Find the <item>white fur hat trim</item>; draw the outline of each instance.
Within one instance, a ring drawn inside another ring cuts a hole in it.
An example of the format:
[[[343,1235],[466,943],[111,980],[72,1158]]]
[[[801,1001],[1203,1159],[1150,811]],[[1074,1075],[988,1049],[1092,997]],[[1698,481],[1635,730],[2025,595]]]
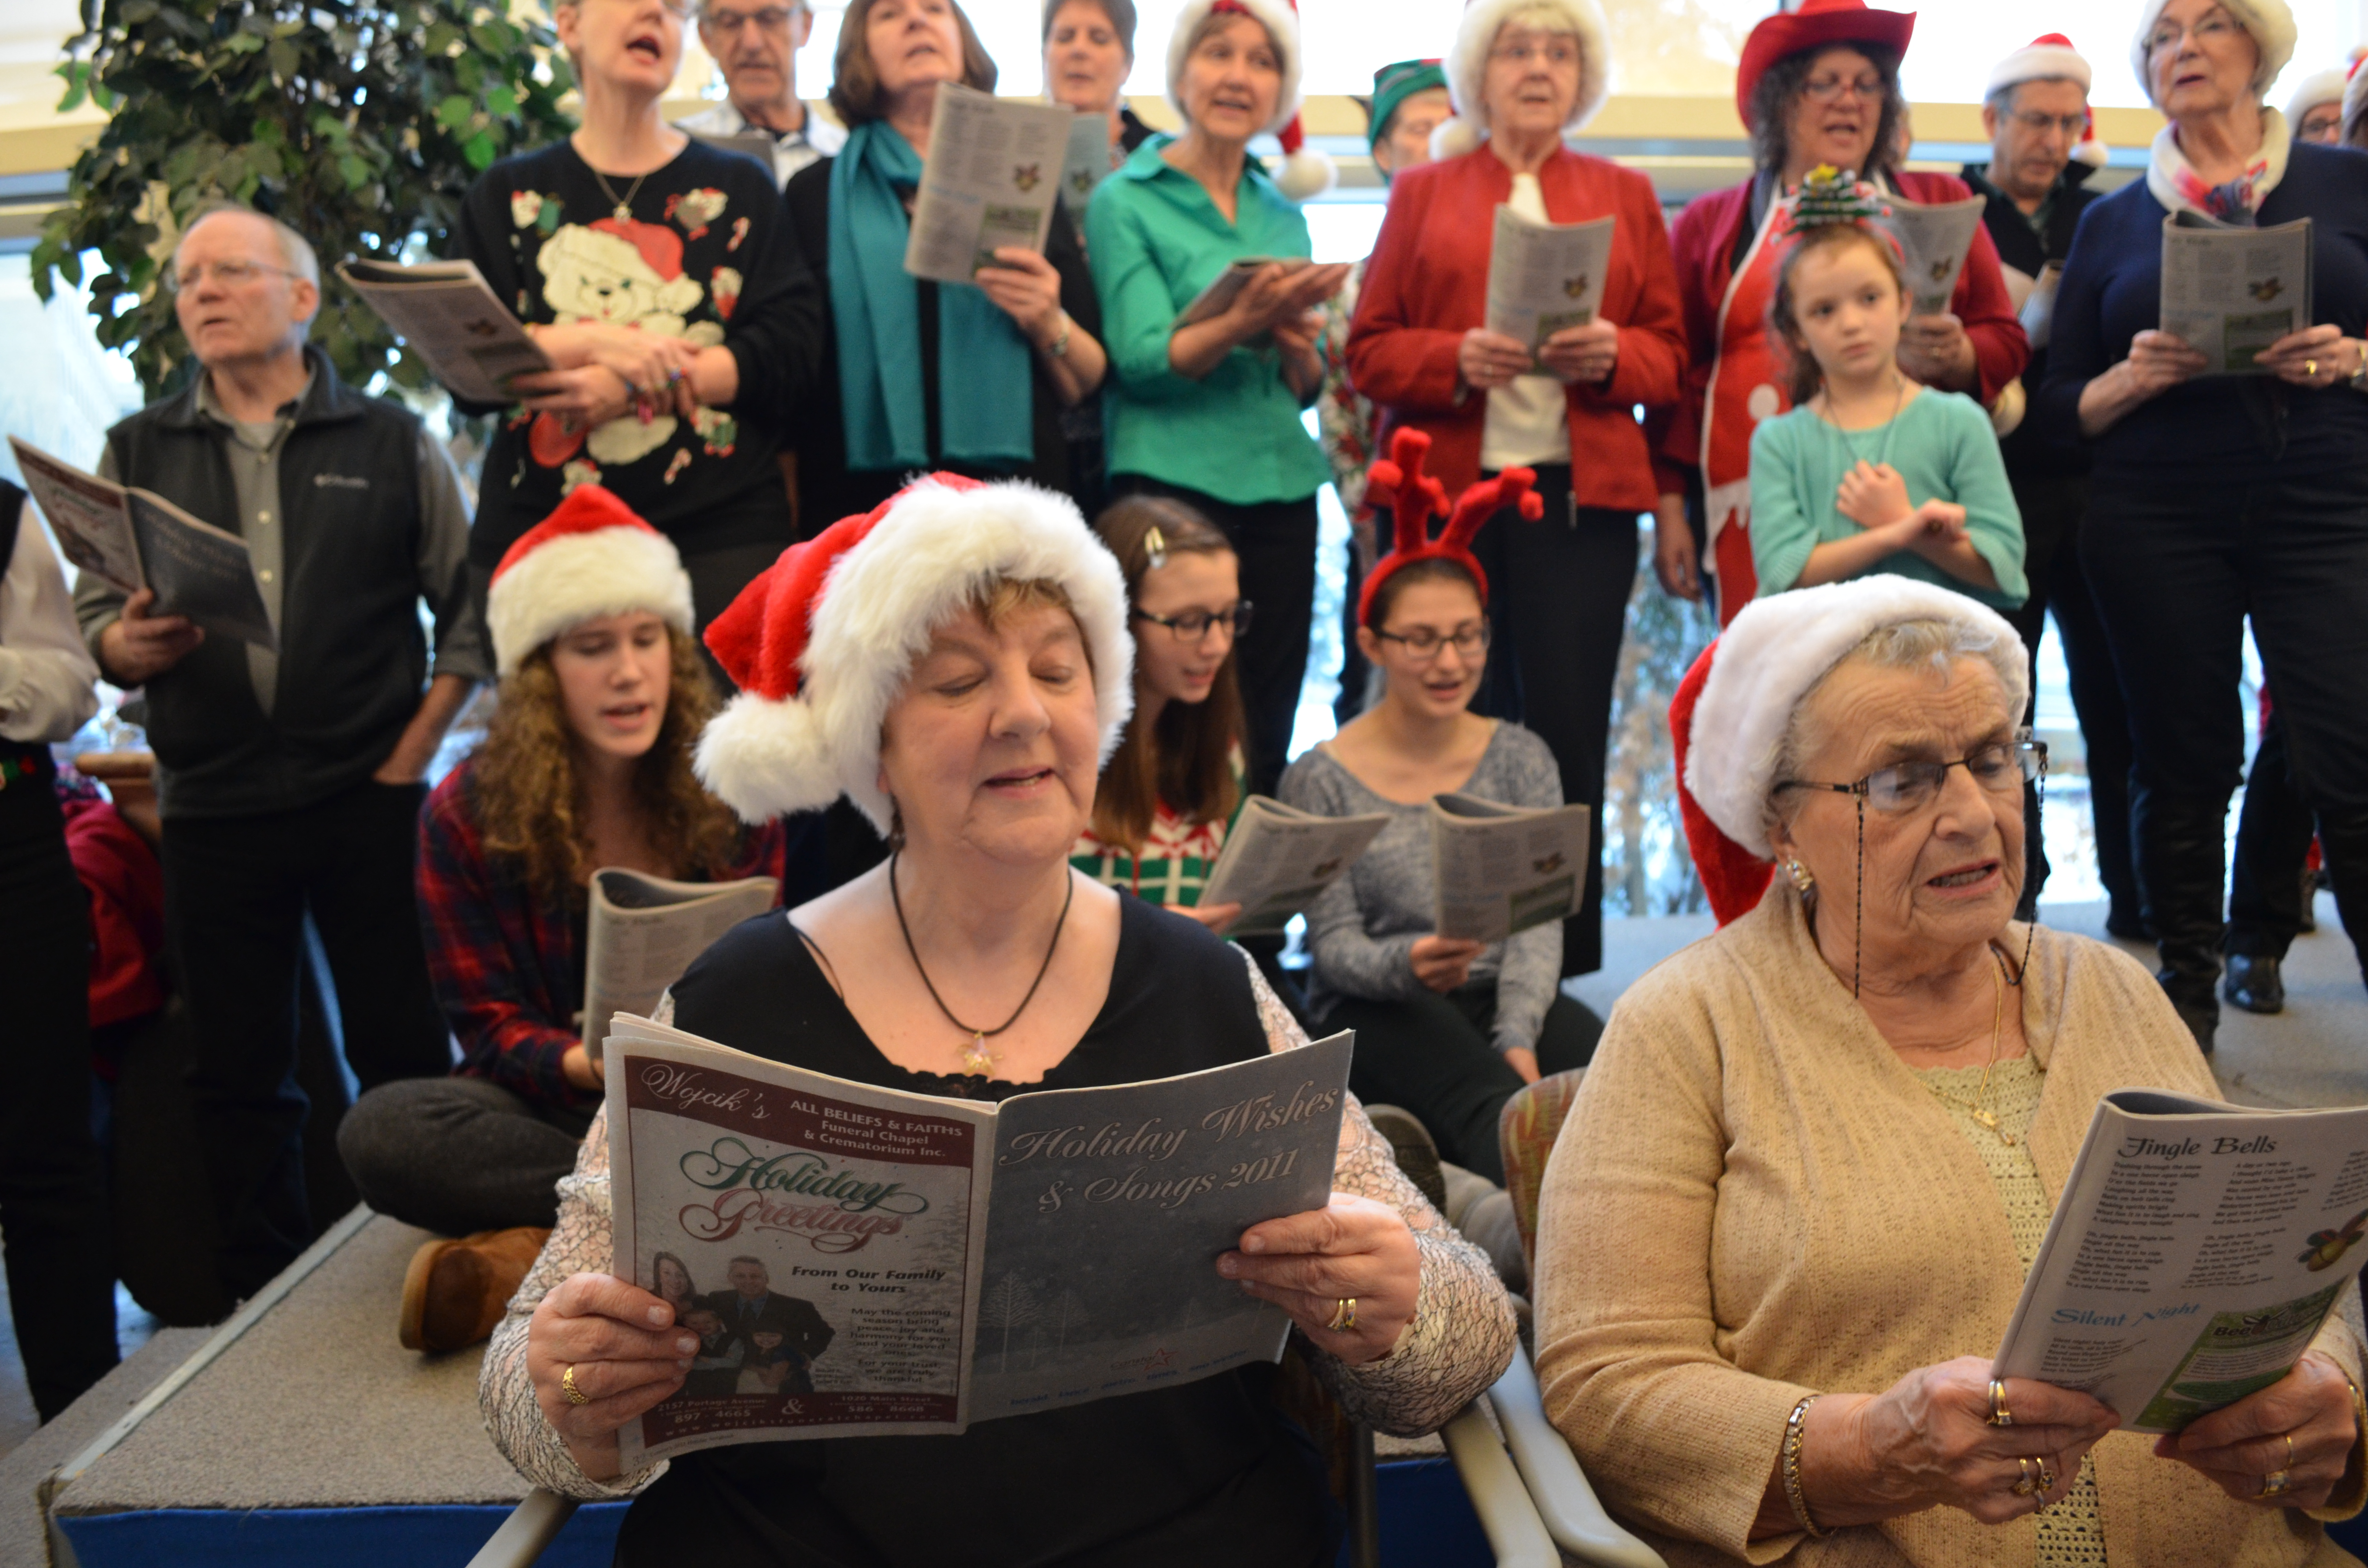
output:
[[[671,540],[643,526],[616,526],[550,538],[496,575],[487,594],[486,620],[500,676],[508,676],[541,645],[583,621],[634,610],[649,610],[686,635],[694,629],[692,586]]]
[[[1484,87],[1487,61],[1499,30],[1507,21],[1525,13],[1548,13],[1579,39],[1581,85],[1565,131],[1579,130],[1600,110],[1611,93],[1612,73],[1606,21],[1598,0],[1471,0],[1464,10],[1444,66],[1455,115],[1432,133],[1433,155],[1449,158],[1472,150],[1490,132]]]
[[[925,478],[906,488],[875,526],[831,566],[816,603],[768,608],[768,614],[810,614],[798,692],[777,698],[745,689],[708,725],[696,749],[696,769],[707,787],[747,822],[826,806],[844,793],[885,834],[892,821],[892,804],[878,782],[882,724],[936,630],[994,580],[1050,580],[1066,591],[1091,657],[1103,763],[1116,747],[1133,708],[1133,642],[1122,571],[1066,497],[1018,481],[962,489]]]
[[[1947,588],[1911,578],[1880,574],[1759,597],[1745,607],[1720,636],[1712,667],[1694,710],[1684,782],[1711,820],[1737,845],[1766,860],[1775,858],[1765,830],[1764,812],[1786,732],[1802,699],[1868,635],[1883,628],[1925,619],[1976,628],[2014,650],[2009,662],[2018,674],[2006,695],[2019,717],[2030,696],[2019,636],[2000,614]]]
[[[2025,82],[2055,79],[2068,79],[2078,83],[2085,93],[2093,85],[2090,63],[2058,35],[2048,35],[2010,53],[1993,67],[1984,90],[1985,100],[2004,89]]]
[[[2287,100],[2285,113],[2291,128],[2298,133],[2305,115],[2313,108],[2326,104],[2342,105],[2349,84],[2348,73],[2342,67],[2331,67],[2306,75]]]
[[[2292,58],[2297,40],[2297,26],[2285,0],[2221,0],[2228,13],[2241,24],[2256,44],[2260,59],[2251,85],[2256,93],[2266,93]],[[2153,87],[2147,66],[2147,40],[2169,0],[2143,0],[2141,15],[2130,46],[2133,69],[2150,104],[2153,100]]]
[[[1262,129],[1269,133],[1280,133],[1300,108],[1304,51],[1298,15],[1287,0],[1233,0],[1241,9],[1265,27],[1281,54],[1281,83],[1273,116]],[[1179,114],[1186,112],[1180,92],[1182,72],[1189,56],[1189,42],[1197,27],[1215,9],[1215,0],[1186,0],[1178,14],[1168,44],[1167,64],[1167,99]]]

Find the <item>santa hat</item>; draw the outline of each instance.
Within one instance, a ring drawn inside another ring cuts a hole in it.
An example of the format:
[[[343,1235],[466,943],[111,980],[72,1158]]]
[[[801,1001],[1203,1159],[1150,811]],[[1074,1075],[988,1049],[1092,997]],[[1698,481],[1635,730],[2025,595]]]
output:
[[[2257,47],[2259,61],[2251,84],[2255,93],[2266,93],[2291,59],[2297,41],[2297,26],[2285,0],[2222,0],[2226,11],[2243,27]],[[2153,85],[2148,67],[2147,42],[2169,0],[2143,0],[2141,15],[2130,46],[2133,68],[2150,104],[2153,100]]]
[[[1445,65],[1454,116],[1434,131],[1431,146],[1435,158],[1456,157],[1475,149],[1490,131],[1483,90],[1487,62],[1499,29],[1509,20],[1536,14],[1541,26],[1576,34],[1580,47],[1580,86],[1572,114],[1563,129],[1567,132],[1583,127],[1600,108],[1610,95],[1611,69],[1607,24],[1598,0],[1468,0]]]
[[[1018,481],[989,484],[941,472],[915,481],[866,515],[848,517],[781,554],[707,630],[706,643],[741,690],[707,727],[695,752],[696,771],[710,790],[747,822],[825,807],[845,793],[886,834],[893,810],[878,781],[882,723],[934,631],[997,581],[1048,581],[1066,593],[1091,659],[1104,761],[1117,745],[1133,706],[1133,644],[1121,569],[1066,497]]]
[[[1170,104],[1183,113],[1180,83],[1193,33],[1212,12],[1246,15],[1264,26],[1281,57],[1281,83],[1273,119],[1264,129],[1277,136],[1286,158],[1275,179],[1278,189],[1291,200],[1305,202],[1330,188],[1338,173],[1326,154],[1306,146],[1299,115],[1304,53],[1296,0],[1186,0],[1178,14],[1168,46],[1167,84]]]
[[[1423,471],[1432,439],[1427,432],[1401,427],[1392,434],[1392,457],[1376,462],[1369,471],[1365,502],[1373,507],[1390,507],[1394,522],[1393,547],[1365,576],[1358,608],[1358,623],[1370,626],[1373,604],[1383,583],[1401,569],[1425,560],[1452,561],[1471,574],[1485,606],[1487,595],[1487,579],[1469,543],[1489,517],[1509,506],[1531,522],[1543,517],[1543,502],[1533,491],[1534,471],[1513,467],[1466,489],[1451,508],[1442,482]],[[1427,524],[1432,516],[1446,516],[1449,522],[1436,540],[1430,539]]]
[[[1772,64],[1793,54],[1835,44],[1873,45],[1903,58],[1913,33],[1916,14],[1871,9],[1861,0],[1805,0],[1794,10],[1779,12],[1760,20],[1748,36],[1736,68],[1736,98],[1738,114],[1748,129],[1753,125],[1752,99],[1759,81]]]
[[[2351,74],[2346,68],[2329,67],[2306,75],[2289,97],[2284,111],[2291,131],[2298,131],[2304,116],[2312,108],[2326,104],[2342,104]]]
[[[1997,612],[1945,587],[1896,575],[1878,574],[1757,598],[1744,608],[1688,674],[1670,707],[1670,723],[1677,760],[1680,812],[1693,859],[1722,926],[1751,909],[1765,891],[1774,852],[1766,834],[1765,812],[1786,731],[1805,696],[1870,634],[1910,621],[1937,620],[1987,634],[1994,645],[2013,651],[2000,665],[2010,710],[2021,716],[2030,695],[2019,633]]]
[[[493,571],[485,616],[500,676],[509,676],[538,648],[570,628],[588,619],[636,610],[652,611],[686,635],[693,629],[692,588],[674,544],[599,484],[584,483],[572,490],[548,517],[513,542]]]
[[[2351,130],[2364,113],[2368,113],[2368,71],[2361,70],[2362,59],[2356,51],[2355,57],[2351,67],[2343,100],[2343,123],[2347,142]]]
[[[2040,80],[2069,80],[2078,84],[2085,97],[2093,87],[2091,66],[2064,34],[2049,32],[2007,56],[1992,69],[1983,95],[1985,100],[2022,83]],[[2074,160],[2092,167],[2102,167],[2107,161],[2108,150],[2096,134],[2094,114],[2089,112],[2081,139],[2070,155]]]

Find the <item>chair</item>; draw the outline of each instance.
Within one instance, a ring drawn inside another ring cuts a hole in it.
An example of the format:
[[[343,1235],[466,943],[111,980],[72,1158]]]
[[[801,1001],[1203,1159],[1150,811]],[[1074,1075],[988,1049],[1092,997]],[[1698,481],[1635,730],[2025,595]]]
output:
[[[1582,1067],[1545,1076],[1516,1092],[1501,1108],[1499,1125],[1500,1152],[1529,1278],[1536,1280],[1535,1240],[1539,1208],[1546,1164],[1565,1118],[1577,1095],[1586,1070]]]

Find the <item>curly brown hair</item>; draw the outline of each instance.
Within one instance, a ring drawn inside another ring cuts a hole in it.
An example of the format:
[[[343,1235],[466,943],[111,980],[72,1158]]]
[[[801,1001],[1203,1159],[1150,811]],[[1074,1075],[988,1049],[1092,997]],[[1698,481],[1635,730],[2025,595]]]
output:
[[[593,867],[590,843],[577,817],[582,802],[573,739],[546,643],[502,682],[484,740],[473,756],[476,803],[486,853],[518,864],[529,885],[547,899],[581,899]],[[633,772],[634,793],[649,818],[649,841],[678,876],[715,875],[727,869],[741,842],[741,827],[727,808],[707,792],[692,770],[692,753],[698,735],[719,704],[694,640],[670,627],[670,693],[659,735]]]

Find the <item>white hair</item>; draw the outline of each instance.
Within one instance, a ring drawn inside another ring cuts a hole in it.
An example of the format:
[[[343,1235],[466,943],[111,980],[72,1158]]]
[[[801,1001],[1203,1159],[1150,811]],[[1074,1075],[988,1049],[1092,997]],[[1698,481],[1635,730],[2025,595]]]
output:
[[[319,288],[321,278],[320,265],[313,246],[302,235],[283,222],[243,204],[224,200],[203,205],[192,215],[176,241],[172,260],[176,270],[180,247],[203,222],[222,214],[235,214],[258,219],[271,229],[287,270]]]

